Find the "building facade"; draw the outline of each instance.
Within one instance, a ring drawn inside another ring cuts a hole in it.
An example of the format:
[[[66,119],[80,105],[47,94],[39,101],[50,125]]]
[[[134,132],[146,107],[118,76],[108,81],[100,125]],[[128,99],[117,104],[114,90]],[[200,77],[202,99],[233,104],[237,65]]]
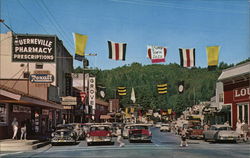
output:
[[[73,69],[73,58],[64,46],[62,42],[54,35],[18,34],[13,34],[12,32],[8,32],[0,35],[0,113],[0,139],[5,138],[9,138],[12,133],[11,127],[11,123],[14,117],[17,117],[19,123],[26,121],[29,126],[28,135],[32,133],[40,133],[44,134],[54,126],[61,121],[61,111],[63,107],[60,103],[60,97],[66,96],[70,96],[72,92],[72,82],[71,73]]]
[[[250,73],[250,62],[246,62],[248,63],[241,64],[231,68],[223,70],[223,71],[218,80],[222,82],[223,82],[223,87],[224,91],[223,96],[224,94],[224,104],[230,106],[231,108],[231,124],[234,129],[235,129],[237,120],[245,121],[249,126],[250,124]]]

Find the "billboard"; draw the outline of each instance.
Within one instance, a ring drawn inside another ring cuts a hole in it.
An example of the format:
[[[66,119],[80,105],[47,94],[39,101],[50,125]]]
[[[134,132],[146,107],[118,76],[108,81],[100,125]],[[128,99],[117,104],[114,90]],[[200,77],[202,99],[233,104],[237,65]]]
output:
[[[15,62],[55,62],[55,46],[56,38],[52,36],[45,36],[27,35],[17,35],[13,37],[13,42],[12,61]]]

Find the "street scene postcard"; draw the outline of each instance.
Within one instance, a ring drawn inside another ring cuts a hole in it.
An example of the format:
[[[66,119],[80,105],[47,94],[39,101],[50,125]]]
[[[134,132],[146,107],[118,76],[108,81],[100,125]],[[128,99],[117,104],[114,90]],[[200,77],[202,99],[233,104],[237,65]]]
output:
[[[244,0],[0,0],[0,158],[7,158],[191,158],[250,158],[250,8],[250,0]]]

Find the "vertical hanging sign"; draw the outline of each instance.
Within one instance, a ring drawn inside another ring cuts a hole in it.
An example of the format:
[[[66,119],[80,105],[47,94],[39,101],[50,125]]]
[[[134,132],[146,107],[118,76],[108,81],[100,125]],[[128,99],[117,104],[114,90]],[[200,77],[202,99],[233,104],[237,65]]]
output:
[[[95,90],[96,92],[95,77],[89,77],[89,104],[92,108],[93,112],[96,108],[96,102],[95,101],[96,95]]]

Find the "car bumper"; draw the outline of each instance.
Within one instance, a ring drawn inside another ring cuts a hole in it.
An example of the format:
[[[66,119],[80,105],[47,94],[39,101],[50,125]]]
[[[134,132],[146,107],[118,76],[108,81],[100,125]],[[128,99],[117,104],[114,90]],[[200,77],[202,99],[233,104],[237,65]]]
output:
[[[202,139],[203,139],[203,135],[190,135],[189,137],[191,138]]]
[[[51,143],[72,143],[77,142],[75,140],[71,139],[53,139],[52,138]]]
[[[102,139],[98,138],[86,138],[87,143],[92,142],[111,142],[112,139],[110,138],[100,138]]]
[[[225,141],[236,141],[240,139],[241,138],[233,137],[220,137],[216,139],[222,141],[224,140]]]
[[[152,137],[150,136],[146,137],[129,137],[129,140],[141,140],[150,141]]]

